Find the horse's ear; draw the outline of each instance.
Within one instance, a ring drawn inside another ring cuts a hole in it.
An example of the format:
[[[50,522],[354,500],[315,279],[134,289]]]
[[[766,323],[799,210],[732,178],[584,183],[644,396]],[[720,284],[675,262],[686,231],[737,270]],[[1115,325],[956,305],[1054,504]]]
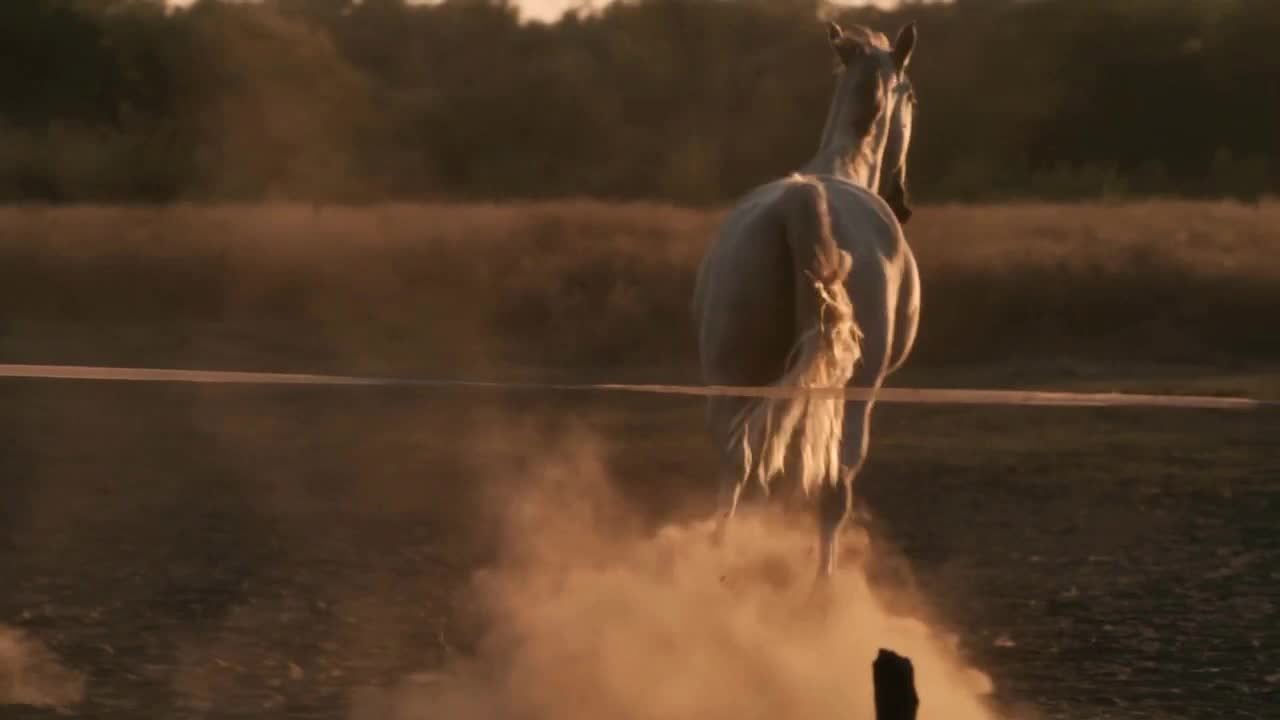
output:
[[[837,22],[833,21],[829,21],[828,26],[828,31],[829,41],[833,48],[838,48],[838,44],[844,34],[843,30]]]
[[[916,23],[913,21],[901,28],[894,43],[892,54],[895,65],[899,71],[904,71],[909,63],[917,38],[917,32]]]
[[[830,21],[828,25],[829,40],[831,47],[841,61],[847,65],[864,51],[864,47],[860,42],[845,34],[842,28],[834,21]]]

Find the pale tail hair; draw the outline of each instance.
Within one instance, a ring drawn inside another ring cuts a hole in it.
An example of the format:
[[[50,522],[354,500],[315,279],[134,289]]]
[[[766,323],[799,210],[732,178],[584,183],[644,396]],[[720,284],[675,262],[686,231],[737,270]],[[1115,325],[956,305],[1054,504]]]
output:
[[[784,374],[773,386],[808,390],[846,387],[859,360],[861,336],[845,284],[853,260],[850,255],[835,245],[825,187],[815,178],[794,175],[789,191],[804,195],[796,202],[788,203],[787,235],[796,271],[799,336],[791,350]],[[750,401],[736,417],[729,451],[741,452],[747,479],[755,478],[767,493],[773,479],[780,473],[799,483],[806,495],[823,486],[841,482],[840,452],[844,421],[844,400],[840,397],[801,393],[789,398],[761,398]]]

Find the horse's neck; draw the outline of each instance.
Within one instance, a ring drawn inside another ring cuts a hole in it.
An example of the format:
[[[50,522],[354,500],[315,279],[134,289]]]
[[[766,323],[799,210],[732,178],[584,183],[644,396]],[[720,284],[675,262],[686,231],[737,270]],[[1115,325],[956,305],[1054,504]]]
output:
[[[879,162],[863,143],[852,146],[838,143],[830,145],[823,143],[814,158],[803,167],[805,173],[831,175],[872,190],[878,187],[879,171]]]
[[[817,153],[803,168],[805,173],[833,175],[873,191],[878,187],[885,143],[876,126],[864,137],[857,137],[853,131],[854,105],[841,80],[831,103]]]

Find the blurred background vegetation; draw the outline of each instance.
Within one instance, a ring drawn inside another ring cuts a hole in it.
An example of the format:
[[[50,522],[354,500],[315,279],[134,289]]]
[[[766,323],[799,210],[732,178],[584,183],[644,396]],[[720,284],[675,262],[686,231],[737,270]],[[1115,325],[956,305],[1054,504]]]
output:
[[[1054,200],[1151,196],[1259,198],[1280,188],[1280,52],[1280,3],[1273,0],[959,0],[944,4],[906,4],[894,11],[835,8],[814,0],[644,0],[609,5],[596,14],[569,14],[555,24],[521,23],[515,6],[502,1],[456,0],[426,5],[397,0],[268,0],[250,4],[202,0],[180,11],[155,0],[3,0],[0,11],[0,202],[77,202],[438,200],[583,196],[712,205],[797,166],[813,152],[832,86],[833,63],[816,18],[833,14],[891,32],[909,18],[919,21],[922,40],[911,72],[921,101],[912,166],[914,190],[925,201],[1000,201],[1030,197]]]

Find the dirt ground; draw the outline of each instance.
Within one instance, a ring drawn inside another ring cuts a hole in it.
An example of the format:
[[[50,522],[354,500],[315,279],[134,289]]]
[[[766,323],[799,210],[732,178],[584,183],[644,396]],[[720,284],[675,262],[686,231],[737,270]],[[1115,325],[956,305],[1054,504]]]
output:
[[[11,657],[26,656],[21,679],[31,697],[72,701],[68,710],[84,718],[219,717],[358,718],[372,694],[471,655],[494,620],[467,610],[470,576],[504,552],[496,508],[526,481],[531,453],[576,452],[556,439],[589,434],[639,533],[698,516],[710,509],[713,476],[698,403],[687,399],[407,393],[398,391],[120,386],[70,382],[2,383],[0,526],[0,628],[8,627]],[[881,406],[875,419],[872,459],[859,483],[859,510],[877,548],[866,570],[872,581],[912,586],[913,607],[958,636],[958,653],[991,677],[998,706],[1046,718],[1266,718],[1280,699],[1280,531],[1279,415],[1186,411]],[[4,706],[4,717],[53,717],[53,708]],[[848,667],[848,683],[869,683],[869,665]],[[945,715],[922,691],[925,718]]]
[[[761,531],[750,517],[728,556],[712,555],[698,533],[714,502],[714,470],[698,401],[681,398],[315,388],[209,387],[0,380],[0,717],[183,718],[269,717],[356,720],[492,720],[869,718],[870,660],[884,643],[916,660],[924,720],[991,720],[979,701],[1020,718],[1271,718],[1280,698],[1280,412],[878,406],[841,582],[822,613],[790,604],[810,588],[810,530]],[[522,205],[341,208],[10,208],[0,211],[0,362],[75,363],[531,380],[696,382],[687,304],[694,268],[717,221],[716,212],[583,202]],[[1276,204],[1148,203],[1128,206],[921,207],[909,231],[926,279],[920,345],[895,385],[1223,393],[1280,398]]]

